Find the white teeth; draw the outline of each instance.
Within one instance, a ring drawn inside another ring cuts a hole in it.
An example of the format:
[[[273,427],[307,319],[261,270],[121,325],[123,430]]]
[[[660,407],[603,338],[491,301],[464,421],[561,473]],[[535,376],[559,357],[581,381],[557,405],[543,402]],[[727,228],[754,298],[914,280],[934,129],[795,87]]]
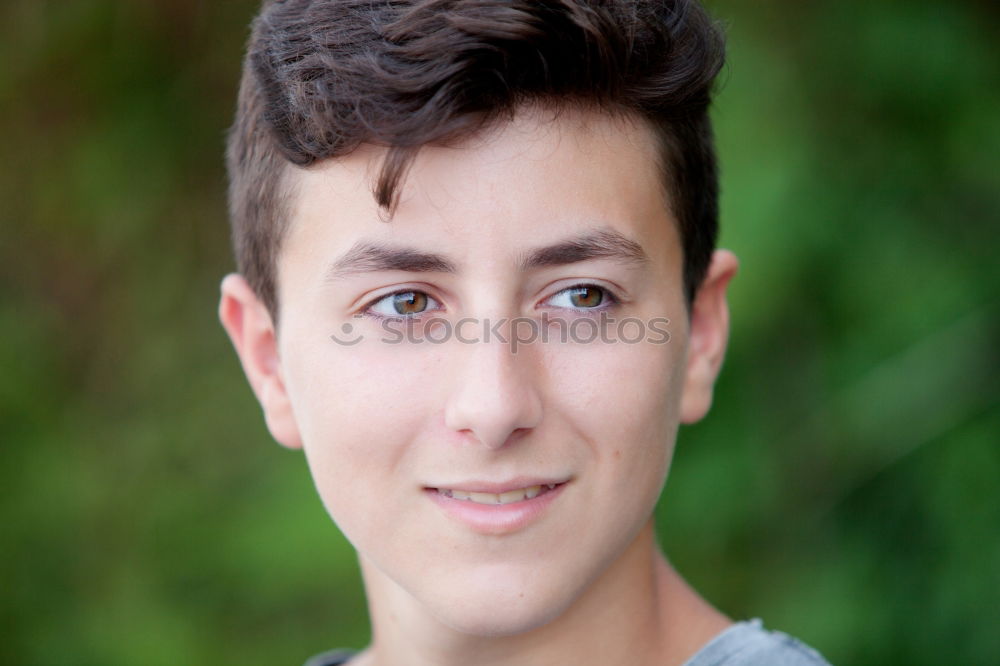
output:
[[[535,485],[530,487],[513,490],[498,494],[494,493],[472,492],[454,489],[438,488],[437,492],[442,495],[460,500],[466,500],[481,504],[500,505],[536,498],[542,491],[543,485]],[[558,484],[545,484],[551,490]]]
[[[517,490],[509,491],[498,495],[499,503],[502,504],[525,500],[525,493],[526,489],[519,489]]]

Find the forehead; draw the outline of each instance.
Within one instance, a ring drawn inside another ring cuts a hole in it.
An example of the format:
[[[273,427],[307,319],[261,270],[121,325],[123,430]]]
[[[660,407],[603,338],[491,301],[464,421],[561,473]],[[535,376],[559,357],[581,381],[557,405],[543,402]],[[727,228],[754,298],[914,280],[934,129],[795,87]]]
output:
[[[516,265],[531,248],[590,233],[613,232],[644,247],[648,255],[677,260],[676,227],[665,192],[656,135],[646,122],[626,115],[612,115],[591,110],[528,108],[456,145],[422,147],[401,185],[399,203],[390,220],[373,199],[372,188],[386,150],[377,146],[363,146],[350,155],[303,169],[293,168],[290,179],[291,217],[279,262],[279,288],[301,265],[333,260],[364,244],[405,242],[409,247],[432,246],[443,252],[451,252],[458,270],[486,264]]]

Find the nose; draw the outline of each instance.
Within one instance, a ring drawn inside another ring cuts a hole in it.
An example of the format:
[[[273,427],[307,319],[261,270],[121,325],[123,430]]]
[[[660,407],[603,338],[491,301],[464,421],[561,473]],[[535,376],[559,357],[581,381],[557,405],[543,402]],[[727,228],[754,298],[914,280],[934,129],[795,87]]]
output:
[[[499,449],[515,436],[536,427],[542,419],[542,404],[538,390],[536,360],[529,349],[521,348],[515,353],[504,343],[497,341],[481,341],[467,346],[459,357],[455,385],[445,408],[445,426],[454,431],[470,434],[482,445],[490,449]]]

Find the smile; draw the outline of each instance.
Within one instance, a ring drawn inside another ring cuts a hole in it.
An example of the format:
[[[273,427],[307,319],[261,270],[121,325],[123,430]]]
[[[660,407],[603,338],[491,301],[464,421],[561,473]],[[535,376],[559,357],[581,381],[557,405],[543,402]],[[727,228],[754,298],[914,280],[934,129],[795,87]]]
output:
[[[479,492],[457,489],[437,488],[437,493],[445,497],[488,505],[503,505],[533,499],[554,489],[560,484],[550,483],[551,484],[534,485],[499,493]]]
[[[453,483],[455,487],[437,486],[424,487],[423,493],[449,518],[479,534],[497,536],[517,532],[541,520],[570,484],[571,479],[559,480],[542,479],[537,477],[498,483],[465,481]]]

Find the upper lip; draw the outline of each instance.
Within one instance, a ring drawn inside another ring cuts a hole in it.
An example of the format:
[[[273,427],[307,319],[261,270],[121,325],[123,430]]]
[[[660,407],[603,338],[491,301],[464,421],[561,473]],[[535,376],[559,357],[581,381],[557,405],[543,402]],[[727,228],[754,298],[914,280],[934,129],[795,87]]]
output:
[[[519,477],[500,482],[494,482],[478,480],[470,480],[428,485],[424,487],[435,489],[462,490],[469,492],[489,493],[498,494],[534,486],[555,485],[566,483],[569,479],[568,477]]]

